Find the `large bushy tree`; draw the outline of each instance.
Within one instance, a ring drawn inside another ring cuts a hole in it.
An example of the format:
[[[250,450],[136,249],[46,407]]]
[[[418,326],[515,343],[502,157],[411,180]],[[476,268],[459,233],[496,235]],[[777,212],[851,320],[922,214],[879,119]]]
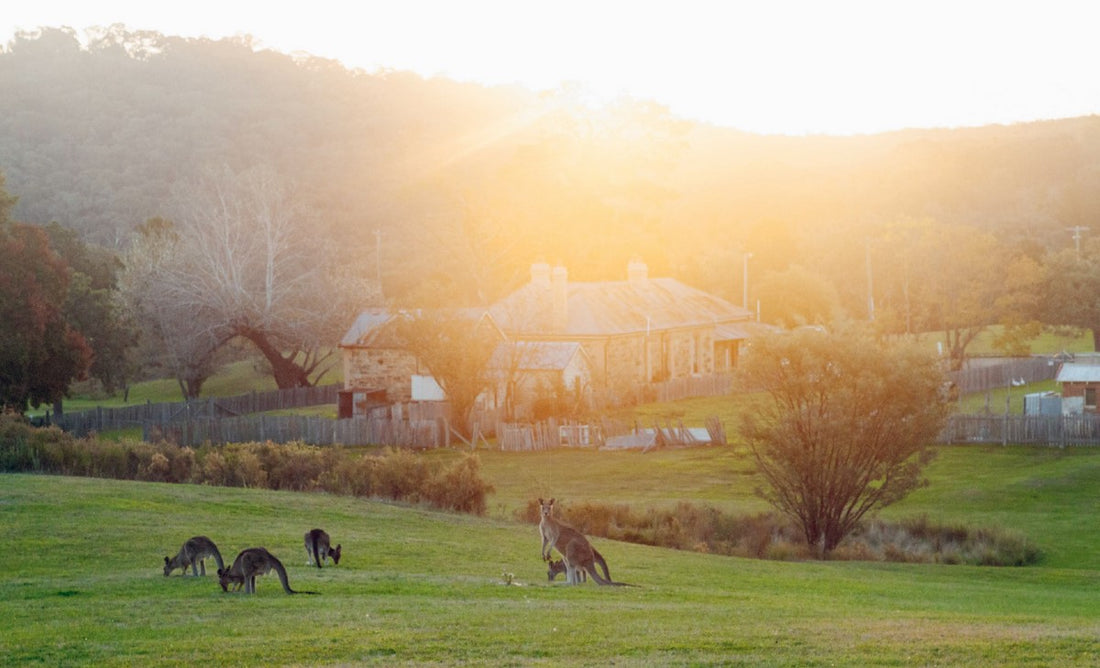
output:
[[[945,224],[928,219],[902,221],[888,227],[873,245],[876,258],[874,271],[875,317],[881,332],[892,334],[943,333],[946,353],[953,370],[961,369],[966,360],[968,348],[986,328],[1002,321],[1017,310],[1010,305],[1012,298],[1009,275],[1017,259],[1018,251],[1003,244],[993,235],[974,228]]]
[[[12,222],[8,217],[16,199],[7,194],[0,174],[0,407],[22,411],[63,398],[73,380],[83,377],[91,361],[91,351],[85,339],[66,319],[64,310],[70,282],[70,270],[62,258],[51,249],[48,236],[42,228]]]
[[[484,309],[460,309],[456,310],[435,310],[411,315],[399,321],[398,334],[409,350],[427,370],[444,392],[461,434],[470,435],[472,427],[470,419],[478,397],[494,382],[489,365],[494,351],[502,339],[499,331],[484,315]]]
[[[1068,250],[1050,255],[1045,259],[1040,294],[1041,314],[1043,323],[1051,326],[1066,325],[1092,330],[1093,351],[1100,351],[1100,241],[1094,241],[1083,245],[1082,251]]]
[[[117,277],[123,266],[115,252],[100,246],[85,243],[74,230],[52,223],[46,227],[52,246],[70,266],[72,275],[64,310],[67,321],[85,337],[94,354],[88,374],[99,382],[109,394],[125,386],[134,372],[134,363],[131,353],[137,342],[138,333],[136,325],[128,314],[118,292]]]
[[[941,394],[944,378],[939,366],[927,352],[910,346],[884,345],[863,331],[848,329],[834,333],[805,329],[753,340],[738,372],[747,389],[765,392],[769,399],[744,413],[741,431],[758,469],[768,485],[758,493],[799,525],[808,544],[824,555],[835,549],[867,513],[894,503],[922,484],[922,470],[932,457],[930,446],[942,427],[947,410]]]

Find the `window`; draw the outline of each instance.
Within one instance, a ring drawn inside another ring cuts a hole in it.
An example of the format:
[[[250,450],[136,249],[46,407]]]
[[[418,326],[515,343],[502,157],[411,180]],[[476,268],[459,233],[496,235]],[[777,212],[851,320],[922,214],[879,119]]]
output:
[[[1096,395],[1097,391],[1095,387],[1086,387],[1084,391],[1084,401],[1086,408],[1095,409],[1097,404],[1096,399]]]

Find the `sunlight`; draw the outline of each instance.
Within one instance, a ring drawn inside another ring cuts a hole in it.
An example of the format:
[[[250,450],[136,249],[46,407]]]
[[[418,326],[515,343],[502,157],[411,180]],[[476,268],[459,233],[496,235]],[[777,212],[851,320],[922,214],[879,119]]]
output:
[[[912,127],[956,127],[1088,115],[1100,112],[1100,85],[1088,68],[1100,59],[1100,41],[1093,39],[1086,3],[1051,0],[1041,7],[992,1],[892,3],[846,0],[830,3],[787,0],[765,3],[721,3],[687,0],[672,5],[562,0],[548,12],[544,6],[500,0],[472,0],[462,3],[416,0],[398,3],[365,3],[354,21],[345,3],[328,0],[312,2],[308,21],[300,13],[251,0],[229,3],[201,0],[182,6],[120,0],[93,3],[48,0],[8,6],[0,20],[0,41],[6,42],[17,29],[68,25],[78,30],[117,23],[187,37],[253,36],[258,46],[288,53],[304,52],[366,70],[396,69],[492,85],[520,84],[538,92],[577,84],[584,92],[576,102],[595,111],[621,96],[656,100],[681,117],[759,133],[867,133]]]

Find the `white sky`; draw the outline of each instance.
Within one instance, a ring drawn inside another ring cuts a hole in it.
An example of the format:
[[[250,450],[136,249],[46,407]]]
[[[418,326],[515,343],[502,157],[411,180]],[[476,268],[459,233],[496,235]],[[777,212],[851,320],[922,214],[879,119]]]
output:
[[[869,133],[911,127],[951,127],[1100,114],[1100,3],[1093,0],[811,0],[540,0],[377,0],[280,3],[276,0],[174,0],[39,0],[7,3],[0,13],[0,43],[7,43],[18,29],[66,26],[79,30],[116,23],[185,37],[251,34],[261,46],[285,52],[304,51],[366,69],[391,68],[492,84],[517,82],[536,89],[553,88],[565,81],[576,82],[607,98],[623,93],[659,101],[680,116],[760,133]]]

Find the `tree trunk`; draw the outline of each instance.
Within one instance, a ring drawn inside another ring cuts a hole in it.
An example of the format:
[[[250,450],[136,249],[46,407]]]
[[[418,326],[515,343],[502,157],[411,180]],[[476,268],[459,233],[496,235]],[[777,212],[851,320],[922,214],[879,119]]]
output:
[[[290,389],[298,387],[308,387],[312,386],[305,369],[294,361],[292,357],[285,357],[270,341],[265,332],[249,327],[240,327],[237,332],[256,346],[268,361],[272,368],[274,378],[279,389]]]

